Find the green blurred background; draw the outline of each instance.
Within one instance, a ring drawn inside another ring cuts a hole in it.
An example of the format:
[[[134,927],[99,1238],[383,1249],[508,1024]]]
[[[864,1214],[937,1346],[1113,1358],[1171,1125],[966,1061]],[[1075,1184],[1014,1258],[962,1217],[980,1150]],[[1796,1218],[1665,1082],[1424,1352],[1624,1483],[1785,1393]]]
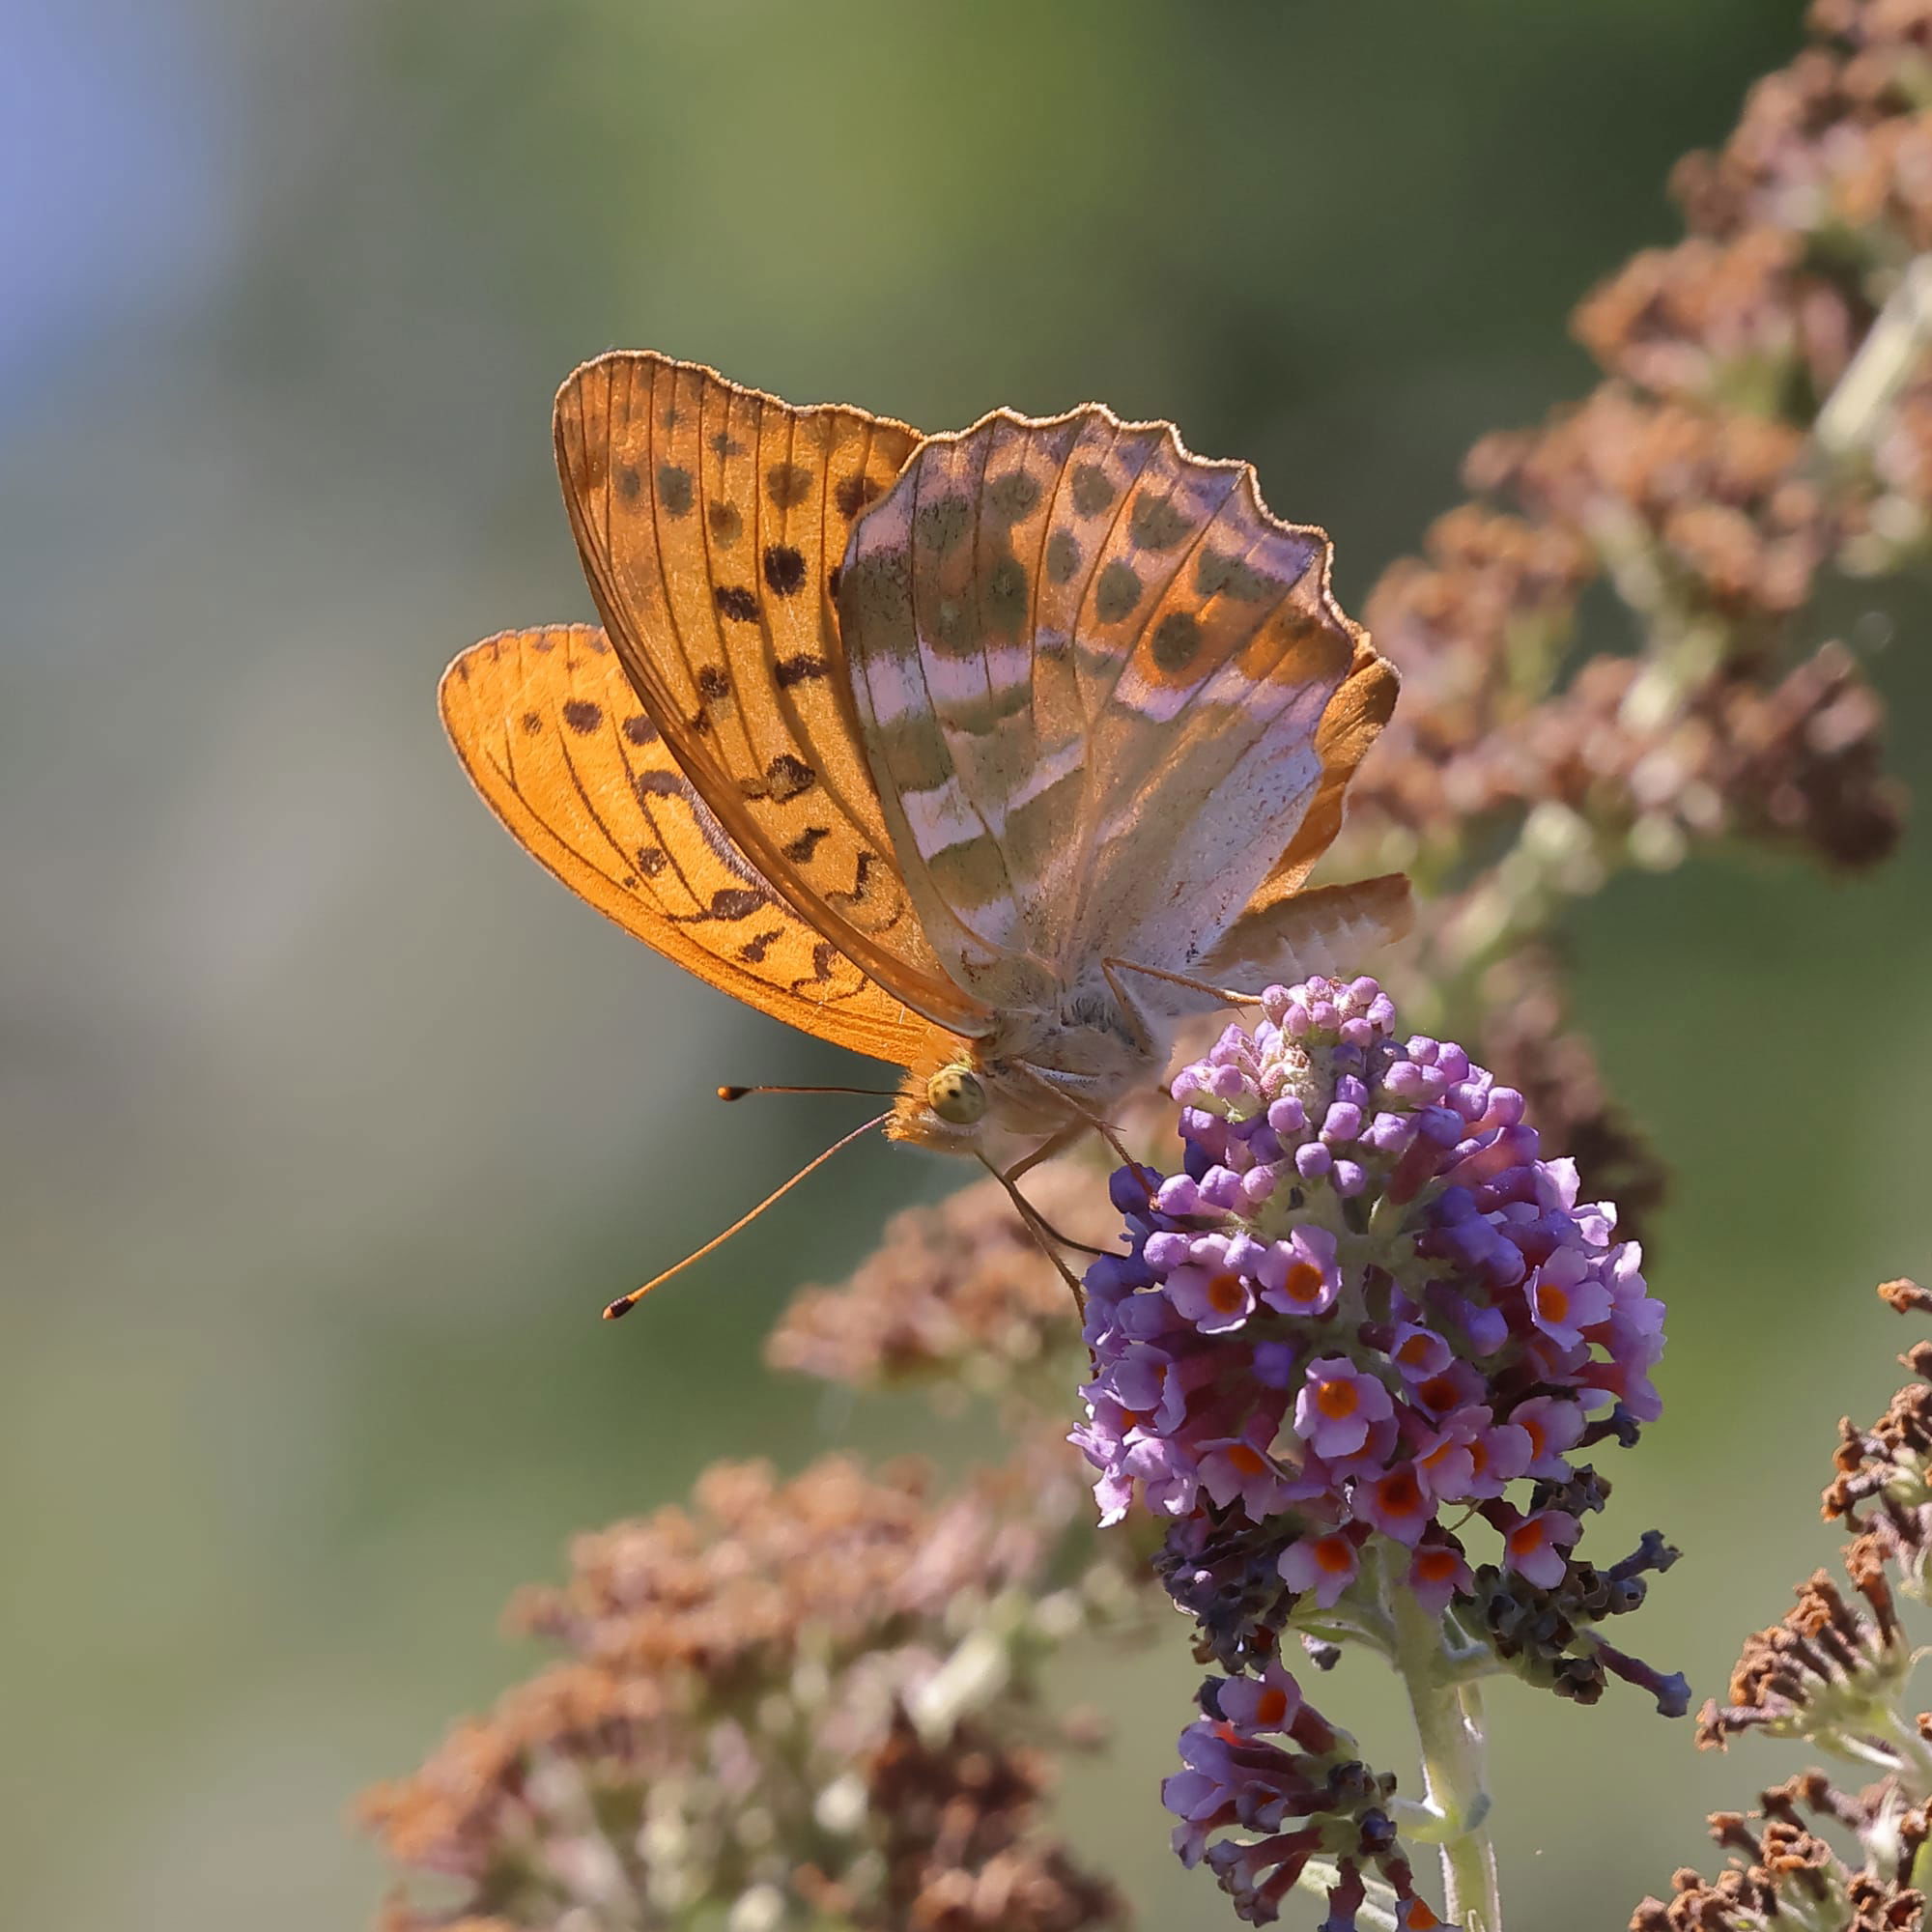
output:
[[[0,1233],[5,1233],[3,1727],[14,1770],[0,1819],[0,1918],[41,1932],[317,1932],[364,1922],[384,1876],[342,1814],[358,1785],[403,1768],[534,1661],[495,1630],[511,1587],[557,1572],[568,1533],[678,1495],[713,1457],[918,1443],[923,1412],[767,1378],[759,1341],[791,1288],[845,1271],[893,1208],[961,1179],[921,1155],[862,1151],[618,1330],[597,1307],[721,1225],[849,1117],[831,1099],[719,1111],[717,1080],[806,1078],[840,1063],[665,967],[545,880],[470,797],[435,721],[434,680],[453,651],[496,627],[590,614],[549,467],[548,399],[572,363],[611,344],[665,348],[801,401],[845,398],[939,429],[1001,404],[1054,411],[1090,397],[1178,421],[1195,448],[1254,458],[1279,509],[1331,526],[1347,603],[1454,497],[1460,451],[1590,381],[1564,316],[1592,279],[1675,228],[1661,183],[1680,151],[1723,136],[1747,83],[1796,46],[1798,0],[1364,0],[1344,4],[914,7],[502,0],[5,0],[0,340]],[[1660,1522],[1690,1553],[1658,1590],[1637,1647],[1717,1690],[1737,1644],[1832,1548],[1814,1519],[1837,1416],[1882,1401],[1904,1332],[1869,1297],[1875,1278],[1926,1265],[1927,858],[1918,841],[1884,874],[1847,886],[1767,865],[1626,879],[1573,919],[1584,1019],[1680,1175],[1653,1277],[1673,1307],[1665,1417],[1623,1469],[1607,1542]],[[1524,1692],[1495,1699],[1501,1840],[1515,1924],[1609,1930],[1700,1846],[1700,1814],[1783,1774],[1774,1751],[1707,1760],[1629,1694],[1583,1713]],[[1208,1881],[1171,1866],[1155,1797],[1192,1678],[1177,1629],[1168,1656],[1069,1665],[1066,1690],[1117,1714],[1119,1753],[1070,1780],[1066,1819],[1160,1927],[1225,1922]],[[1922,781],[1932,690],[1914,643],[1927,610],[1889,591],[1842,592],[1830,621],[1877,645],[1902,770]],[[1387,1687],[1347,1667],[1323,1703],[1397,1754]]]

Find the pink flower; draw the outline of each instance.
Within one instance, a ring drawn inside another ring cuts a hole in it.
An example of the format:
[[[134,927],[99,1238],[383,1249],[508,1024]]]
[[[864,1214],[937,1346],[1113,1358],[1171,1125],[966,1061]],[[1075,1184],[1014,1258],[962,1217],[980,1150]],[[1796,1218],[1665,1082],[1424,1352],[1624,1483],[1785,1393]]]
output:
[[[1164,1350],[1143,1342],[1129,1342],[1104,1374],[1088,1386],[1091,1392],[1108,1396],[1123,1409],[1139,1416],[1158,1433],[1166,1434],[1179,1427],[1186,1413],[1186,1393],[1174,1357]]]
[[[1341,1292],[1341,1272],[1337,1263],[1335,1237],[1327,1229],[1298,1226],[1286,1240],[1276,1241],[1266,1250],[1257,1271],[1262,1287],[1261,1298],[1267,1305],[1289,1315],[1310,1317],[1327,1314]]]
[[[1394,1404],[1384,1384],[1344,1357],[1321,1357],[1310,1363],[1295,1405],[1293,1430],[1320,1455],[1328,1459],[1348,1458],[1366,1446],[1373,1424],[1392,1418]]]
[[[1425,1382],[1443,1374],[1454,1358],[1449,1343],[1434,1330],[1409,1321],[1397,1323],[1389,1357],[1409,1384]]]
[[[1534,1451],[1529,1432],[1512,1422],[1480,1429],[1470,1442],[1473,1465],[1465,1495],[1477,1498],[1500,1497],[1508,1484],[1525,1473]]]
[[[1442,1615],[1453,1596],[1473,1590],[1473,1577],[1465,1556],[1457,1543],[1447,1540],[1426,1540],[1417,1547],[1407,1574],[1406,1583],[1424,1608],[1434,1615]]]
[[[1144,1438],[1132,1441],[1122,1462],[1126,1474],[1140,1481],[1147,1506],[1152,1514],[1185,1518],[1195,1509],[1199,1485],[1198,1472],[1190,1456],[1176,1444],[1159,1438]]]
[[[1441,1371],[1415,1384],[1409,1390],[1409,1399],[1426,1415],[1444,1416],[1479,1401],[1487,1388],[1482,1376],[1469,1362],[1460,1359],[1451,1362]]]
[[[1426,1439],[1416,1453],[1414,1465],[1420,1481],[1436,1501],[1455,1501],[1469,1496],[1476,1470],[1476,1444],[1479,1436],[1492,1421],[1490,1411],[1478,1405],[1456,1411],[1434,1435]]]
[[[1230,1267],[1200,1262],[1192,1262],[1175,1269],[1167,1278],[1166,1293],[1173,1307],[1203,1334],[1213,1335],[1232,1332],[1246,1323],[1256,1305],[1255,1293],[1246,1277]]]
[[[1564,1553],[1580,1537],[1580,1525],[1573,1514],[1548,1509],[1523,1518],[1505,1537],[1505,1559],[1509,1568],[1541,1589],[1555,1589],[1563,1580],[1568,1569]]]
[[[1216,1701],[1224,1719],[1245,1734],[1287,1731],[1293,1723],[1303,1701],[1296,1679],[1276,1659],[1269,1662],[1261,1679],[1235,1678],[1224,1681],[1217,1689]]]
[[[1198,1467],[1202,1485],[1217,1507],[1225,1507],[1238,1497],[1249,1520],[1260,1522],[1278,1513],[1292,1500],[1293,1488],[1266,1452],[1277,1431],[1274,1423],[1264,1411],[1251,1417],[1241,1435],[1208,1445]]]
[[[1301,1539],[1290,1545],[1278,1558],[1277,1569],[1283,1582],[1293,1592],[1314,1591],[1318,1606],[1330,1609],[1355,1577],[1359,1568],[1356,1545],[1345,1534],[1334,1532]]]
[[[1576,1444],[1585,1428],[1585,1418],[1579,1403],[1553,1397],[1537,1397],[1518,1405],[1510,1413],[1510,1422],[1529,1435],[1532,1458],[1524,1469],[1525,1475],[1548,1481],[1566,1481],[1573,1472],[1563,1453]]]
[[[1403,1463],[1375,1478],[1356,1482],[1350,1497],[1353,1516],[1405,1545],[1412,1548],[1435,1519],[1435,1504],[1420,1483],[1415,1466]]]
[[[1581,1345],[1584,1332],[1608,1319],[1612,1305],[1610,1292],[1591,1273],[1589,1264],[1577,1248],[1564,1246],[1531,1274],[1527,1288],[1532,1319],[1539,1329],[1565,1349]]]

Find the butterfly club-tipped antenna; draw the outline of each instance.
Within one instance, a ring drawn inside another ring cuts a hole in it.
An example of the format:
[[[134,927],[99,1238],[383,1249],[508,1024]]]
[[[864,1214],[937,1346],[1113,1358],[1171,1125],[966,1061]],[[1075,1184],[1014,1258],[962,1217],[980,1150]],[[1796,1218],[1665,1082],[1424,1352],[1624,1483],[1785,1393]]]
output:
[[[716,1250],[832,1158],[870,1130],[881,1126],[892,1117],[889,1109],[844,1134],[722,1232],[690,1254],[639,1288],[611,1301],[603,1309],[603,1319],[610,1321],[623,1317],[653,1289]],[[730,1090],[720,1088],[720,1097],[737,1097],[760,1089]]]
[[[760,1084],[756,1085],[720,1085],[716,1090],[718,1100],[729,1103],[756,1094],[842,1094],[891,1098],[895,1097],[895,1090],[864,1088],[840,1085],[787,1085]]]

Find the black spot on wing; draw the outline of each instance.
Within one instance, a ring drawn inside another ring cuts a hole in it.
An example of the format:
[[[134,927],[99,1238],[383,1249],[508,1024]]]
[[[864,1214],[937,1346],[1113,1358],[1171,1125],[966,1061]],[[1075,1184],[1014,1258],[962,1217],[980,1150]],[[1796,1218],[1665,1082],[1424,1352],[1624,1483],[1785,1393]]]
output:
[[[1253,568],[1244,558],[1209,549],[1202,552],[1196,570],[1197,588],[1204,597],[1225,595],[1241,602],[1258,602],[1283,594],[1285,587],[1280,582]]]
[[[861,850],[856,859],[853,885],[849,891],[837,891],[828,895],[830,901],[843,905],[857,906],[863,903],[868,892],[874,869],[878,863],[876,855],[868,850]]]
[[[812,471],[804,466],[794,463],[782,463],[771,467],[766,472],[765,481],[767,497],[774,506],[781,509],[791,508],[805,501],[811,494],[814,480]]]
[[[790,688],[801,683],[823,678],[829,675],[830,667],[823,658],[813,653],[802,652],[778,661],[774,668],[775,681],[780,688]]]
[[[765,550],[762,561],[762,573],[766,583],[775,594],[787,597],[796,593],[806,582],[807,568],[802,553],[794,547],[787,545],[772,545]]]
[[[753,622],[757,620],[758,607],[755,595],[749,589],[738,586],[718,585],[714,590],[714,601],[717,609],[725,617],[737,622]]]
[[[734,543],[743,531],[743,516],[736,506],[727,502],[714,501],[707,506],[706,516],[707,526],[713,540],[722,547],[728,547]]]
[[[821,942],[814,947],[811,957],[812,973],[791,980],[789,990],[800,993],[810,986],[822,985],[830,980],[832,964],[838,956],[837,950],[828,942]]]
[[[1173,549],[1192,528],[1191,519],[1170,499],[1159,498],[1143,492],[1131,504],[1128,522],[1128,540],[1137,548],[1157,552]]]
[[[990,512],[1001,521],[1011,524],[1027,516],[1037,504],[1042,492],[1039,482],[1024,469],[1015,469],[989,480],[984,489],[983,499]]]
[[[889,638],[911,625],[912,604],[909,579],[903,553],[895,549],[874,551],[859,556],[842,574],[837,594],[842,618],[857,625],[875,625]]]
[[[645,747],[658,741],[660,734],[657,726],[646,715],[639,713],[625,719],[621,726],[622,733],[628,742],[635,746]]]
[[[915,542],[941,554],[947,554],[963,539],[972,522],[971,505],[963,495],[955,493],[942,496],[921,504],[914,518]]]
[[[673,519],[681,518],[691,512],[695,499],[693,481],[690,471],[680,466],[666,464],[660,467],[657,473],[658,497],[666,515]]]
[[[584,736],[596,731],[603,722],[602,707],[589,699],[574,698],[566,701],[561,708],[562,716],[566,724],[576,735]]]
[[[1202,638],[1200,622],[1191,612],[1176,610],[1168,612],[1154,629],[1151,648],[1154,664],[1161,672],[1172,675],[1184,670],[1197,655]]]
[[[720,888],[713,895],[706,910],[699,913],[673,916],[679,923],[701,923],[713,922],[733,922],[744,919],[770,903],[768,895],[757,888]]]
[[[848,521],[856,518],[862,510],[881,494],[881,486],[875,479],[861,472],[856,472],[841,479],[834,490],[834,501],[840,515]]]
[[[1129,565],[1117,558],[1101,571],[1094,592],[1094,611],[1102,623],[1117,623],[1130,615],[1142,593],[1141,580]]]
[[[731,688],[729,676],[722,667],[704,666],[698,670],[696,682],[700,697],[708,703],[718,702],[728,696]]]
[[[817,774],[813,768],[793,754],[783,753],[774,758],[765,770],[766,795],[779,802],[786,802],[812,788],[817,782]]]
[[[1075,512],[1084,519],[1097,516],[1113,503],[1117,492],[1098,464],[1084,463],[1075,467],[1072,473],[1070,494]]]
[[[1009,637],[1016,636],[1024,625],[1029,608],[1028,577],[1025,567],[1009,551],[995,559],[987,577],[984,597],[984,609],[992,628]]]

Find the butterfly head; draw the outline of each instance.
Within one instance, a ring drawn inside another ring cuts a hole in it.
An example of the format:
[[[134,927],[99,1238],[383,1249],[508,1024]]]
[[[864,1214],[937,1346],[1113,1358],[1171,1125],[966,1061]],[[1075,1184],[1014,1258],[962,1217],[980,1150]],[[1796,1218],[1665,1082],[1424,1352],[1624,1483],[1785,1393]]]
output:
[[[930,1056],[910,1067],[900,1088],[888,1135],[941,1151],[971,1154],[983,1149],[994,1103],[990,1071],[979,1062],[970,1044],[947,1037]]]
[[[1002,1167],[1065,1134],[1068,1127],[1088,1119],[1122,1085],[1121,1070],[1113,1066],[1071,1074],[1046,1070],[1007,1033],[984,1041],[965,1040],[934,1031],[932,1049],[907,1069],[887,1132],[891,1137],[940,1151],[981,1157]]]

